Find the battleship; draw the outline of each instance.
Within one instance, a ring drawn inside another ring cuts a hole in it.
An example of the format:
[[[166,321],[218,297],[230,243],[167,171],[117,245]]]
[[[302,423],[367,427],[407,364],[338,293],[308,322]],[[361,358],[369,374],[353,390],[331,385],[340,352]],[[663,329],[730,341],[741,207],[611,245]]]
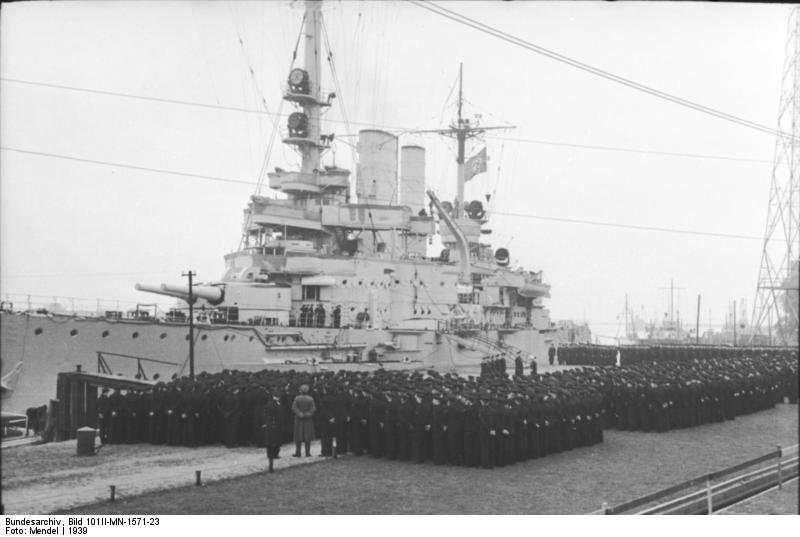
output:
[[[490,245],[489,212],[481,201],[465,199],[465,181],[487,169],[485,149],[468,158],[468,141],[493,128],[462,114],[462,89],[459,75],[458,115],[448,127],[430,131],[456,140],[456,199],[442,200],[426,186],[426,148],[402,144],[399,136],[382,130],[360,130],[357,135],[355,173],[327,162],[335,134],[323,130],[325,112],[336,103],[337,94],[323,90],[322,67],[321,2],[307,0],[298,41],[302,66],[290,66],[282,98],[291,108],[281,141],[300,154],[299,170],[274,169],[267,177],[274,196],[252,195],[244,211],[241,245],[224,257],[224,272],[220,280],[186,285],[139,283],[136,290],[176,299],[176,307],[158,316],[138,309],[128,314],[113,310],[97,315],[67,315],[42,310],[22,311],[6,305],[2,314],[2,366],[4,406],[17,412],[46,402],[55,395],[56,373],[75,369],[151,381],[187,374],[190,344],[196,371],[329,368],[341,369],[414,368],[447,371],[476,365],[488,354],[502,350],[522,354],[525,359],[543,358],[557,331],[543,302],[551,294],[542,272],[515,268],[509,249]],[[443,246],[438,255],[429,255],[429,242],[438,234]]]

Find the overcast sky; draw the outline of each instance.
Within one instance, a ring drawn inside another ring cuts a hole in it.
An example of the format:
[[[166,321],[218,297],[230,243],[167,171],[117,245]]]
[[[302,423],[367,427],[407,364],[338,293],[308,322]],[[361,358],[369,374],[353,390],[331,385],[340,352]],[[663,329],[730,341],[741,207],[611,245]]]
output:
[[[651,97],[517,47],[403,3],[329,2],[323,7],[344,103],[351,121],[407,129],[443,127],[454,114],[453,86],[459,62],[464,62],[466,113],[481,114],[483,123],[515,124],[515,130],[486,137],[491,169],[467,185],[470,200],[491,192],[493,211],[755,236],[763,235],[775,137]],[[239,244],[242,212],[254,187],[4,151],[0,155],[2,292],[151,302],[153,297],[133,291],[135,282],[178,282],[183,270],[192,267],[204,281],[223,274],[223,256]],[[4,3],[0,20],[0,64],[3,78],[265,111],[277,111],[302,13],[302,2],[106,2]],[[776,125],[790,6],[729,4],[452,2],[447,7],[567,56],[670,93],[771,127]],[[703,294],[702,327],[721,323],[731,300],[744,298],[752,305],[761,247],[759,240],[695,236],[551,221],[495,214],[491,223],[494,244],[510,248],[514,262],[543,273],[553,287],[549,307],[554,318],[587,318],[597,334],[615,335],[626,292],[634,309],[654,318],[667,310],[665,287],[672,277],[683,290],[675,299],[683,317],[693,321],[697,294]],[[270,115],[148,101],[2,81],[0,135],[4,147],[255,182],[273,124]],[[425,145],[428,150],[427,185],[450,197],[456,180],[452,142],[440,137],[403,134],[400,142]],[[765,162],[680,157],[549,145],[498,139],[508,138],[733,157]],[[292,150],[279,146],[271,153],[270,166],[291,167],[297,160]],[[349,165],[349,147],[338,144],[336,164]],[[346,125],[332,121],[325,130],[347,135]],[[341,120],[340,110],[331,110],[330,119]]]

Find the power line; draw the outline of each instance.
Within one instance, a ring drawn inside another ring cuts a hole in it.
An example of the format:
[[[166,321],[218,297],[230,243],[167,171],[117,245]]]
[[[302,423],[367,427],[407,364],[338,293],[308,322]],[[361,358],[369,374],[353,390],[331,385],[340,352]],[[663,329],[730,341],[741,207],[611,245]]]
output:
[[[673,103],[744,126],[775,136],[796,140],[792,134],[786,133],[752,121],[744,119],[704,105],[673,95],[584,63],[530,42],[429,1],[408,0],[414,5],[463,25],[467,26],[512,44],[592,74]]]
[[[715,237],[755,240],[762,240],[762,237],[746,235],[709,232],[652,226],[645,226],[579,219],[545,216],[528,213],[517,213],[493,211],[493,214],[506,216],[530,218],[542,220],[629,229]],[[25,154],[107,166],[125,168],[143,171],[229,183],[252,185],[257,183],[248,181],[174,171],[121,163],[102,161],[58,154],[26,150],[0,145],[0,149]]]
[[[33,81],[4,77],[0,77],[1,81],[25,85],[45,87],[64,90],[125,98],[163,103],[222,110],[265,115],[275,115],[264,110],[224,105],[217,105],[200,102],[138,95],[124,92],[119,92],[102,90],[57,84]]]
[[[109,96],[118,97],[169,104],[271,116],[276,118],[289,116],[286,114],[265,112],[264,110],[213,104],[182,100],[145,96],[121,92],[116,92],[55,84],[10,78],[0,77],[1,81],[27,85]],[[510,138],[486,135],[486,138],[544,145],[567,147],[578,149],[588,149],[675,157],[732,161],[762,163],[772,163],[772,160],[728,156],[664,151],[603,145],[579,144],[548,140],[520,138]],[[389,131],[407,132],[418,129],[412,128],[349,120],[349,124],[381,129]],[[340,120],[326,118],[327,122],[348,124],[347,120]]]
[[[65,160],[94,164],[119,168],[123,168],[186,177],[197,178],[205,180],[227,183],[242,184],[254,186],[256,182],[190,173],[177,171],[147,167],[130,164],[90,159],[66,155],[28,150],[6,146],[0,146],[0,149],[19,153]]]
[[[603,146],[571,143],[532,139],[503,137],[499,136],[484,136],[487,138],[501,140],[561,147],[622,152],[630,153],[680,157],[703,159],[710,159],[743,162],[762,163],[767,163],[772,164],[771,160],[742,157],[675,152],[620,147],[614,146]]]
[[[492,211],[493,214],[507,216],[529,218],[541,220],[581,224],[648,231],[653,231],[692,235],[753,240],[762,240],[761,237],[749,235],[709,232],[682,229],[651,226],[646,226],[630,224],[624,224],[591,220],[556,217],[536,215],[528,213],[517,213]]]

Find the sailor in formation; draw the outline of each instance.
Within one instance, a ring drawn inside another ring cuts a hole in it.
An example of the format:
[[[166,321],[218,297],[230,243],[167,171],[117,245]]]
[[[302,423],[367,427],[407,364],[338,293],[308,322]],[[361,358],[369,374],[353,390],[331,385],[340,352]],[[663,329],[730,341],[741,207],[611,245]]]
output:
[[[268,457],[274,459],[281,444],[290,443],[296,434],[293,403],[304,384],[315,404],[310,435],[322,439],[322,456],[331,456],[333,451],[408,461],[492,468],[602,442],[604,428],[657,431],[696,426],[770,408],[785,397],[797,403],[797,358],[793,354],[766,353],[749,357],[718,358],[657,362],[618,367],[574,368],[547,374],[507,377],[505,357],[495,356],[485,362],[479,378],[448,374],[379,370],[373,373],[352,371],[326,372],[227,371],[160,383],[147,392],[104,392],[99,401],[101,436],[111,443],[149,442],[191,446],[220,443],[228,446],[255,445],[269,448]]]

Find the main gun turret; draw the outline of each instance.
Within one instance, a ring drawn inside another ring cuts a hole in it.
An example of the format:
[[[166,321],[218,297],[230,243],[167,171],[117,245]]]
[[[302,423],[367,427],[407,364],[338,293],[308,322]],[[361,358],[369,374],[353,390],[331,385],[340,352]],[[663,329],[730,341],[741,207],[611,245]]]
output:
[[[158,286],[143,284],[136,284],[135,289],[141,291],[177,298],[189,302],[189,290],[187,285],[162,284]],[[224,286],[194,285],[192,287],[193,303],[198,299],[204,299],[212,305],[217,305],[223,302],[224,298]]]

